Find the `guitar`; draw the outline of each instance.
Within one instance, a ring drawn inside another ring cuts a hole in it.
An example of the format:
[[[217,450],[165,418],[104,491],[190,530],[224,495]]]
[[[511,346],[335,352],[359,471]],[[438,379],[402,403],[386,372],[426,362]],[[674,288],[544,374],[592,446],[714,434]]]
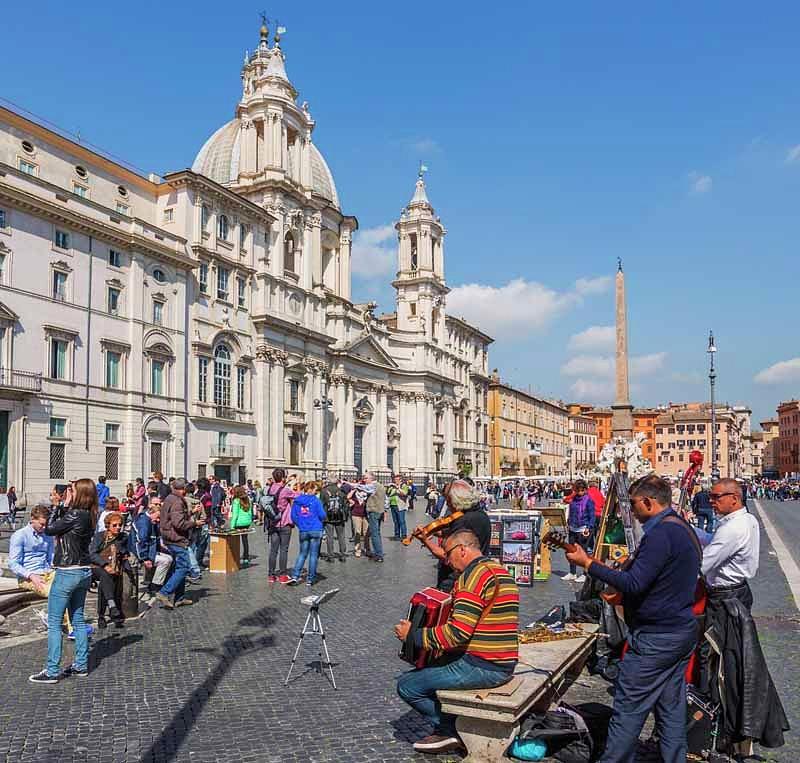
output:
[[[555,530],[549,530],[541,539],[541,543],[545,545],[552,550],[561,549],[568,553],[572,553],[578,549],[578,545],[568,542],[565,536],[562,532]],[[610,586],[606,586],[605,590],[600,592],[600,597],[605,601],[614,606],[622,605],[622,594]],[[633,560],[633,555],[626,557],[622,562],[615,562],[615,566],[620,569],[626,569]]]

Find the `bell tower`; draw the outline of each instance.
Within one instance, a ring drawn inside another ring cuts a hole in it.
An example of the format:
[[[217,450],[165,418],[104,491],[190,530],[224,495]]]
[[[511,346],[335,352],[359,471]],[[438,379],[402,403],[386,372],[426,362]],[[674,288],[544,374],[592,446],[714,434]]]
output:
[[[428,199],[424,178],[425,167],[421,165],[412,199],[404,209],[395,227],[398,232],[398,269],[396,279],[391,283],[396,290],[397,328],[402,331],[419,333],[432,341],[444,341],[444,313],[445,297],[449,290],[444,281],[444,238],[446,231]]]

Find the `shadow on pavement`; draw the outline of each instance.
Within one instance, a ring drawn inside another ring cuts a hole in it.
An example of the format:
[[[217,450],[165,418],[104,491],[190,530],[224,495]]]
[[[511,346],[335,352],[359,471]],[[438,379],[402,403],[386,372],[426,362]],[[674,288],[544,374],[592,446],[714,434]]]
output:
[[[119,631],[113,631],[104,637],[95,641],[90,653],[94,663],[93,670],[96,670],[104,660],[113,656],[129,645],[142,641],[144,637],[142,634],[132,633],[124,634]]]
[[[176,758],[181,746],[197,721],[205,705],[214,694],[217,687],[237,659],[247,654],[273,646],[275,642],[274,636],[267,634],[257,638],[238,632],[245,627],[270,627],[275,621],[276,607],[264,607],[238,621],[236,628],[224,639],[217,649],[197,649],[192,651],[217,655],[217,663],[210,671],[205,679],[192,693],[163,729],[159,736],[141,757],[141,763],[162,762],[172,761]]]

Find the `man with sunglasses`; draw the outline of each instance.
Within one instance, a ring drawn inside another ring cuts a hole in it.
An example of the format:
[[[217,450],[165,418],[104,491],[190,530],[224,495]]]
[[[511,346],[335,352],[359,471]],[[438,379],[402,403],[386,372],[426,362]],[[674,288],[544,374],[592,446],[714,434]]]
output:
[[[746,757],[752,755],[752,739],[768,747],[778,747],[784,744],[783,731],[788,730],[789,725],[760,646],[756,625],[751,616],[753,598],[748,580],[755,577],[759,563],[760,530],[756,518],[747,511],[743,503],[742,487],[735,479],[721,479],[712,486],[709,497],[719,521],[713,534],[695,529],[703,547],[702,569],[707,585],[707,601],[705,624],[707,643],[701,650],[704,669],[712,699],[722,703],[722,728],[716,749],[732,748],[734,752]],[[724,691],[719,681],[720,667],[724,678]]]
[[[660,739],[660,751],[664,763],[686,763],[686,669],[697,642],[697,624],[692,610],[701,562],[701,549],[692,527],[670,508],[672,491],[669,483],[653,474],[635,481],[630,488],[631,509],[643,530],[642,540],[626,568],[614,570],[593,559],[581,546],[566,554],[569,561],[585,569],[589,575],[617,589],[622,595],[628,629],[628,650],[620,665],[607,744],[599,763],[632,763],[640,733],[650,712],[654,712]]]
[[[513,579],[503,566],[489,559],[482,553],[478,537],[470,530],[464,529],[447,536],[442,549],[443,561],[459,574],[452,592],[452,610],[446,623],[432,628],[422,628],[413,633],[417,647],[445,654],[445,659],[431,666],[407,672],[399,678],[397,688],[400,697],[433,724],[433,733],[414,744],[415,751],[432,754],[455,751],[462,746],[456,732],[455,717],[442,712],[436,693],[439,689],[465,689],[492,688],[504,684],[512,677],[518,658],[519,590]],[[407,639],[411,626],[410,620],[403,620],[393,629],[400,642]]]

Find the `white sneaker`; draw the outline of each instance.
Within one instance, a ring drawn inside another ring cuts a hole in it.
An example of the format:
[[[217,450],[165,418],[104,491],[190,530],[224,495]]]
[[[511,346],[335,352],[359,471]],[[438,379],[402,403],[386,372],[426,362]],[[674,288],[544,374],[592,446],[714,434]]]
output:
[[[569,573],[564,576],[563,576],[562,580],[567,581],[572,581],[576,579],[575,575],[571,573]]]
[[[575,578],[575,582],[579,583],[583,583],[585,580],[585,574],[582,574]]]

